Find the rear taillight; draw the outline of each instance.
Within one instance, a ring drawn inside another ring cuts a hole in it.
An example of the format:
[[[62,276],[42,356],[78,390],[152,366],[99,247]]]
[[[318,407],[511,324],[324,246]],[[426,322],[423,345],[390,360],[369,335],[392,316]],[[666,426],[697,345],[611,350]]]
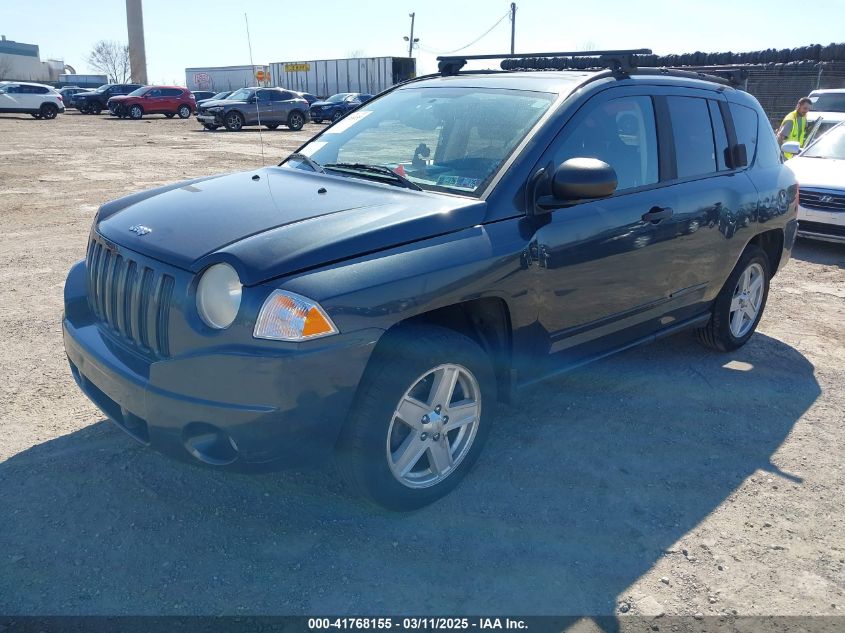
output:
[[[61,101],[63,101],[63,97],[61,95],[57,95],[57,98]]]

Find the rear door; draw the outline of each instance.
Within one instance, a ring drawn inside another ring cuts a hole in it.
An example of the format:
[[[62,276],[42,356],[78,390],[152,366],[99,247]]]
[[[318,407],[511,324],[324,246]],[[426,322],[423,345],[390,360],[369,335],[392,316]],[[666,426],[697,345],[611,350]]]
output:
[[[294,107],[295,100],[298,96],[289,91],[279,91],[275,97],[274,95],[274,115],[278,123],[286,123],[290,113]]]
[[[674,318],[681,320],[701,312],[718,292],[752,233],[751,223],[756,213],[758,193],[744,172],[745,164],[738,163],[737,143],[727,102],[720,92],[690,89],[670,89],[656,99],[664,101],[672,131],[668,138],[674,155],[672,185],[677,195],[674,218],[676,223],[678,245],[672,252],[672,259],[663,263],[669,284],[670,298],[669,310]],[[753,159],[753,147],[748,149],[749,157]]]

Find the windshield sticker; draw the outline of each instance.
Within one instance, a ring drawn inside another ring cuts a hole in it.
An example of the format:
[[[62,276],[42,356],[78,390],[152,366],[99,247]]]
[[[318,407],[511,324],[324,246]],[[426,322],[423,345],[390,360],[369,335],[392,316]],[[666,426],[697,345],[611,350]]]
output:
[[[333,134],[342,133],[364,118],[372,113],[372,111],[357,111],[349,114],[339,121],[328,128],[323,134]]]
[[[480,179],[476,178],[472,178],[455,176],[444,176],[439,177],[436,184],[439,186],[461,188],[471,190],[475,190],[480,183]]]
[[[324,147],[328,142],[322,142],[316,141],[310,143],[301,149],[299,153],[309,157]]]

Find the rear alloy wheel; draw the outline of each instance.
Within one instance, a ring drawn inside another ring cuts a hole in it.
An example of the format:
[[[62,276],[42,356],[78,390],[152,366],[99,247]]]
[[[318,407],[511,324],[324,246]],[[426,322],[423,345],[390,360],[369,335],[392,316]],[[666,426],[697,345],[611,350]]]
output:
[[[56,118],[59,112],[58,108],[55,104],[51,103],[43,103],[40,109],[40,117],[44,119],[51,120]]]
[[[342,112],[338,110],[332,115],[331,119],[333,123],[338,121],[339,120],[343,117],[343,113]]]
[[[177,113],[180,118],[185,119],[189,118],[191,114],[191,108],[188,106],[183,104],[183,105],[179,107]]]
[[[389,509],[410,510],[433,502],[454,488],[476,460],[489,432],[495,396],[495,378],[487,355],[472,339],[451,330],[433,326],[407,328],[387,334],[369,365],[338,447],[338,464],[346,482],[369,499]]]
[[[711,318],[707,325],[698,331],[700,340],[709,347],[722,351],[732,351],[744,345],[753,334],[763,314],[769,290],[770,271],[768,258],[762,248],[749,244],[715,301]]]
[[[239,131],[243,128],[244,124],[244,117],[238,112],[234,111],[227,114],[224,120],[225,126],[228,131]]]
[[[293,131],[297,131],[301,130],[304,125],[305,121],[304,117],[302,113],[298,111],[293,111],[289,116],[287,124],[287,127]]]
[[[129,108],[129,117],[136,120],[141,119],[143,115],[143,111],[140,105],[134,105]]]

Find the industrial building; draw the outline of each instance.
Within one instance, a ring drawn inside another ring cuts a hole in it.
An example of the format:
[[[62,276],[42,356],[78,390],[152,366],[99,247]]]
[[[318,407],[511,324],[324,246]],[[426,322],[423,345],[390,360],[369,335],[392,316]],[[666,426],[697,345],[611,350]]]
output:
[[[211,67],[185,68],[186,80],[186,85],[189,90],[203,90],[218,91],[235,90],[244,87],[263,85],[269,85],[269,67],[265,65],[243,65],[239,66]]]
[[[73,68],[65,65],[64,60],[53,60],[41,61],[38,45],[23,43],[8,40],[3,34],[0,38],[0,80],[7,80],[45,82],[57,81],[60,74],[64,73],[66,68],[75,73]]]

